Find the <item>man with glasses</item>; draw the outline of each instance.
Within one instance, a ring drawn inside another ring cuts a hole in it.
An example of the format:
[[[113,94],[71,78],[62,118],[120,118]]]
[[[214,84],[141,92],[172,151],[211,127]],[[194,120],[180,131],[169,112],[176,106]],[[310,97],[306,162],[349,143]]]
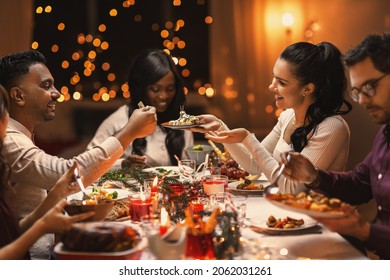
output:
[[[362,162],[349,172],[327,172],[316,168],[303,156],[297,153],[290,153],[291,159],[287,162],[287,152],[281,155],[282,162],[288,164],[283,174],[289,178],[304,182],[308,188],[323,192],[330,197],[337,197],[346,202],[355,205],[367,202],[374,197],[378,206],[376,219],[371,223],[367,222],[357,211],[355,207],[345,206],[346,217],[328,219],[322,218],[317,220],[333,231],[356,238],[363,242],[367,249],[373,251],[381,258],[390,260],[390,75],[390,33],[368,35],[363,41],[344,56],[345,63],[349,70],[351,85],[350,94],[353,100],[364,106],[375,122],[382,125],[375,138],[371,151]]]

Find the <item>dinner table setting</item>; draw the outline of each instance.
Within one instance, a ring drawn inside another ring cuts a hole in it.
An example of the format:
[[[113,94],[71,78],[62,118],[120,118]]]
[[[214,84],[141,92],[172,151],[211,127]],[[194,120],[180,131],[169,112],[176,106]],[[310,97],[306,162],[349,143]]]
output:
[[[273,184],[263,175],[252,175],[243,170],[228,154],[209,146],[195,145],[192,155],[188,160],[178,159],[178,166],[137,166],[109,171],[91,186],[86,186],[84,190],[67,198],[69,206],[76,205],[73,209],[68,209],[67,213],[71,215],[85,211],[85,207],[90,206],[99,215],[76,225],[62,236],[60,241],[54,248],[53,255],[58,259],[76,259],[189,260],[242,260],[246,259],[277,260],[307,260],[311,259],[332,260],[364,260],[369,259],[346,240],[343,236],[331,231],[316,221],[315,217],[336,217],[344,214],[335,208],[322,210],[296,206],[297,196],[292,195],[267,192],[267,187]],[[324,197],[317,198],[318,194],[306,193],[300,194],[299,201],[303,199],[324,201]]]

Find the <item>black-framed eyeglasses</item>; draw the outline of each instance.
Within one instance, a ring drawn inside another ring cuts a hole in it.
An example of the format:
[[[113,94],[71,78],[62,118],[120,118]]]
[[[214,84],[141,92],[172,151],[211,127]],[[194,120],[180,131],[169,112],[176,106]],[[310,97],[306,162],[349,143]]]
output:
[[[352,99],[356,102],[360,101],[359,100],[359,94],[361,93],[368,97],[373,97],[376,93],[376,88],[381,80],[389,74],[387,73],[374,80],[370,81],[366,83],[360,88],[353,87],[350,92],[350,95]]]

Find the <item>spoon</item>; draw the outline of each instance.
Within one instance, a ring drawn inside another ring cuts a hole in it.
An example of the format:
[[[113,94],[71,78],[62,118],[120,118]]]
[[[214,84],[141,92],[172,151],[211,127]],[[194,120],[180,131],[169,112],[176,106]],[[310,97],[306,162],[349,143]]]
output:
[[[274,182],[264,188],[264,193],[267,194],[275,194],[279,192],[279,188],[277,183],[280,177],[283,173],[284,170],[286,166],[285,164],[282,164],[274,180]],[[288,153],[287,157],[287,161],[290,161],[291,156]]]
[[[81,179],[80,174],[78,168],[75,168],[74,173],[74,177],[81,190],[83,194],[83,200],[88,199],[92,198],[88,195],[84,185]]]

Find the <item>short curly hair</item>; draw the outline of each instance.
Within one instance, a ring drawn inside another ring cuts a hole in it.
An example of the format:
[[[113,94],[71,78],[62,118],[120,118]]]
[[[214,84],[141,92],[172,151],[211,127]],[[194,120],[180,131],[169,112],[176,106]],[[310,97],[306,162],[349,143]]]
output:
[[[343,57],[345,64],[348,67],[352,66],[368,57],[372,60],[374,67],[378,70],[384,73],[390,73],[390,33],[376,33],[370,34],[361,42],[356,46],[345,53]]]

